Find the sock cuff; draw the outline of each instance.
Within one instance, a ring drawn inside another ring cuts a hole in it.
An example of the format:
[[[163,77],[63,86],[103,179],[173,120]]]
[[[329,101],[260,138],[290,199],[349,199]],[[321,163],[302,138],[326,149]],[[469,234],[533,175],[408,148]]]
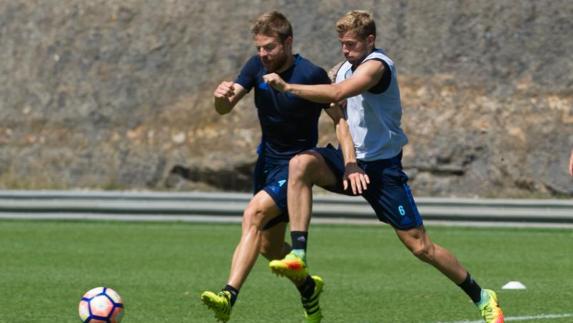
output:
[[[482,289],[479,285],[472,277],[468,271],[467,275],[464,281],[458,285],[472,300],[474,303],[478,303],[481,299],[483,294],[483,290]]]
[[[233,306],[237,299],[239,292],[239,290],[228,284],[223,288],[223,291],[228,291],[231,295],[231,306]]]
[[[291,231],[292,248],[295,249],[300,249],[306,251],[307,244],[308,232],[300,231]]]
[[[480,300],[477,302],[474,303],[480,308],[484,306],[489,300],[489,294],[487,293],[482,289],[480,293]]]
[[[468,271],[466,277],[460,284],[459,282],[458,286],[461,286],[466,284],[469,284],[472,280],[472,278],[469,272]]]
[[[239,290],[228,284],[223,288],[223,290],[228,291],[233,295],[235,296],[239,294]]]

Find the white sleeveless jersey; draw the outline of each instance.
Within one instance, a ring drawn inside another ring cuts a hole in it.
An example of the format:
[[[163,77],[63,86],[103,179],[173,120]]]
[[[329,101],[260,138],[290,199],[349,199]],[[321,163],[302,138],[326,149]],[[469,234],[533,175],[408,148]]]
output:
[[[393,61],[380,49],[374,49],[361,63],[371,60],[383,60],[391,69],[391,80],[389,86],[384,92],[377,94],[366,91],[358,95],[347,98],[347,107],[345,112],[356,151],[356,156],[358,160],[369,161],[392,158],[397,155],[408,141],[407,137],[400,126],[402,110],[396,70]],[[336,79],[337,84],[351,77],[353,73],[351,64],[347,61],[342,65],[337,74]]]

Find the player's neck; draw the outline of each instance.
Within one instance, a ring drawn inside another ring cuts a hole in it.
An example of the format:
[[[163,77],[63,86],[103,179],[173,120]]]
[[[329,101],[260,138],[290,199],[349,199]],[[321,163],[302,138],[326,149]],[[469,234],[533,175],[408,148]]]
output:
[[[289,69],[294,63],[294,56],[295,55],[291,54],[287,56],[287,60],[285,62],[281,67],[277,69],[276,73],[279,74]]]

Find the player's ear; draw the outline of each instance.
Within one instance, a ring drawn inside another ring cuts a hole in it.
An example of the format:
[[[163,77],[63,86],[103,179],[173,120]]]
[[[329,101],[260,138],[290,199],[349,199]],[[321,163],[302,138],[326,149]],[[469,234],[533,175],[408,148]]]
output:
[[[370,35],[367,36],[367,43],[369,47],[374,48],[375,48],[375,35],[370,34]]]
[[[291,49],[292,51],[293,37],[291,36],[289,36],[284,40],[283,45],[284,45],[286,49]]]

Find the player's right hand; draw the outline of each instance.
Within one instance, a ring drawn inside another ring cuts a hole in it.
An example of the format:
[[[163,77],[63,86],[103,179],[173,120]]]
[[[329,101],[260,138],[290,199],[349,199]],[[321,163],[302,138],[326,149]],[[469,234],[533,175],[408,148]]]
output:
[[[345,167],[345,172],[343,178],[343,189],[347,190],[350,185],[351,190],[354,195],[362,194],[367,189],[367,185],[370,184],[370,180],[368,176],[362,169],[362,168],[355,163],[348,163]]]
[[[216,99],[228,99],[232,97],[235,93],[234,88],[234,82],[226,81],[222,81],[215,90],[213,94]]]

